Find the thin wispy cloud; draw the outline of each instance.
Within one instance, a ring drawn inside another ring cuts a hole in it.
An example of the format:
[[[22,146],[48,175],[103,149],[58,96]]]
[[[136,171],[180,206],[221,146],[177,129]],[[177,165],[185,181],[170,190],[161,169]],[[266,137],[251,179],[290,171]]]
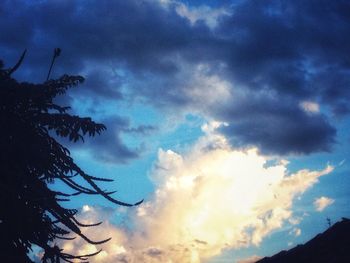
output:
[[[260,259],[262,258],[256,255],[254,255],[248,258],[243,259],[238,261],[237,263],[254,263]]]
[[[316,211],[321,212],[326,208],[331,205],[335,202],[335,200],[328,197],[323,196],[316,199],[315,200],[313,204],[314,204]]]
[[[296,237],[300,236],[302,232],[301,229],[296,227],[297,228],[293,228],[289,233],[291,235],[295,236]]]

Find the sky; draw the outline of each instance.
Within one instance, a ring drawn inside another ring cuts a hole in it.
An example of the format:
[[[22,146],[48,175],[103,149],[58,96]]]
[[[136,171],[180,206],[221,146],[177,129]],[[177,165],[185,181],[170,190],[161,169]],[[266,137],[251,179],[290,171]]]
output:
[[[103,251],[90,262],[154,262],[193,263],[250,262],[304,242],[328,228],[327,217],[333,223],[350,215],[350,134],[350,4],[347,0],[271,1],[228,0],[223,1],[137,0],[73,0],[48,1],[3,0],[0,4],[0,58],[8,68],[14,65],[22,52],[27,48],[27,54],[21,68],[12,75],[20,81],[45,82],[54,47],[63,49],[55,63],[51,77],[56,78],[64,74],[83,75],[86,81],[56,101],[63,105],[70,105],[72,114],[91,117],[107,126],[107,130],[100,136],[75,144],[64,141],[77,163],[89,174],[115,179],[103,187],[117,191],[114,197],[122,201],[132,203],[145,199],[141,205],[129,208],[117,207],[103,198],[77,197],[65,206],[79,208],[79,218],[85,222],[105,221],[101,226],[84,230],[93,239],[113,238],[103,246]],[[61,243],[65,251],[80,254],[97,251],[98,247],[78,240]],[[55,184],[53,188],[68,191],[63,185]]]

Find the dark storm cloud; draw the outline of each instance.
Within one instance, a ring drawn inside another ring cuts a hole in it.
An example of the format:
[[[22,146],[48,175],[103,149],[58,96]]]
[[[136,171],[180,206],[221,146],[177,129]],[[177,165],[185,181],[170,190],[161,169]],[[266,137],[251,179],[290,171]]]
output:
[[[343,83],[349,81],[350,53],[350,3],[346,1],[265,1],[247,1],[236,7],[234,15],[225,21],[220,29],[223,35],[228,32],[239,32],[228,39],[232,47],[229,49],[227,61],[234,79],[253,88],[259,89],[265,87],[283,94],[289,94],[295,97],[306,98],[321,96],[325,102],[331,102],[328,98],[330,94],[337,91],[350,99],[350,92],[342,86],[334,82],[324,84],[318,78],[325,74],[331,78],[343,72]]]
[[[138,158],[139,156],[137,149],[130,149],[122,142],[121,137],[121,132],[130,126],[127,120],[120,118],[115,117],[102,121],[108,129],[101,134],[101,135],[96,137],[88,143],[87,147],[92,154],[95,158],[103,161],[113,163],[124,162],[131,159]]]
[[[119,75],[108,70],[94,69],[86,73],[87,77],[85,79],[84,85],[83,87],[85,95],[92,98],[98,94],[98,96],[107,99],[113,98],[114,99],[120,99],[123,97],[121,92],[119,89],[122,83],[122,79]]]
[[[16,46],[29,47],[39,46],[45,50],[51,50],[55,45],[59,45],[69,56],[65,57],[64,68],[73,61],[98,60],[105,62],[116,60],[136,68],[145,68],[165,73],[174,71],[177,66],[163,58],[171,51],[176,51],[180,48],[187,45],[192,33],[187,26],[188,21],[178,16],[173,9],[166,11],[158,4],[147,1],[44,1],[37,2],[20,1],[5,1],[2,5],[2,12],[7,14],[1,18],[2,32],[11,32],[11,34],[3,35],[1,39],[2,44],[9,46],[16,42]]]
[[[252,96],[218,113],[230,125],[222,130],[229,136],[235,144],[244,145],[257,145],[265,152],[284,154],[293,153],[309,153],[317,151],[329,151],[335,140],[335,129],[323,114],[310,114],[300,109],[299,103],[304,100],[319,102],[323,106],[330,106],[334,114],[345,114],[349,111],[345,104],[349,104],[350,96],[350,3],[345,1],[246,1],[235,8],[234,15],[223,22],[220,29],[223,36],[228,32],[237,32],[227,38],[231,46],[228,50],[226,62],[229,68],[230,79],[248,89],[247,94]],[[257,101],[254,97],[254,93],[258,93],[264,91]]]
[[[186,82],[191,76],[191,70],[200,63],[205,63],[212,69],[208,72],[232,83],[234,88],[247,95],[244,99],[223,105],[213,105],[205,112],[218,120],[226,122],[230,125],[222,130],[236,145],[259,145],[264,152],[284,154],[293,153],[307,153],[329,150],[334,142],[336,132],[328,117],[322,114],[309,114],[299,107],[300,101],[313,101],[330,108],[334,115],[343,116],[349,113],[350,87],[350,1],[234,1],[229,10],[231,14],[219,17],[217,27],[209,29],[203,19],[193,24],[176,12],[176,3],[163,7],[156,1],[43,1],[31,3],[27,1],[3,1],[0,5],[0,47],[5,58],[13,62],[21,49],[27,47],[30,51],[26,62],[32,70],[24,71],[23,76],[39,79],[45,75],[53,47],[59,46],[64,50],[54,71],[55,76],[64,73],[86,73],[86,88],[80,95],[98,98],[123,99],[123,94],[120,88],[123,81],[118,74],[113,76],[114,68],[122,68],[128,76],[127,80],[132,93],[136,96],[145,98],[159,108],[197,107]],[[124,154],[132,156],[126,147]],[[224,68],[217,66],[223,64]]]
[[[149,36],[147,45],[147,34],[152,30],[156,29],[157,19],[165,20],[157,15],[157,7],[136,1],[120,2],[101,1],[97,2],[75,1],[50,1],[46,2],[14,1],[4,1],[0,6],[0,46],[7,61],[7,66],[14,64],[17,58],[24,48],[28,49],[27,56],[20,70],[16,73],[24,80],[44,81],[51,57],[53,48],[59,46],[63,52],[57,59],[54,69],[54,78],[64,73],[81,74],[86,78],[83,87],[71,90],[67,96],[59,97],[58,101],[64,105],[69,105],[72,97],[88,97],[94,99],[122,99],[120,89],[122,79],[111,65],[127,64],[131,67],[150,67],[142,64],[147,63],[153,66],[156,71],[167,72],[174,67],[165,61],[155,61],[156,57],[152,50],[157,42],[164,41],[164,45],[174,45],[175,41],[163,39],[164,35],[157,38]],[[121,133],[148,134],[154,130],[154,126],[144,125],[136,127],[130,127],[129,120],[117,117],[101,121],[107,126],[107,130],[94,138],[87,138],[84,144],[84,149],[88,149],[95,158],[107,162],[122,163],[139,157],[140,149],[129,149],[121,139]],[[128,32],[130,30],[140,30],[140,34],[133,35]],[[176,38],[176,34],[171,34],[163,30],[169,36],[165,38]],[[143,19],[146,23],[142,29],[138,28]],[[154,17],[154,21],[148,21],[147,16]],[[70,144],[70,147],[81,147],[77,144]]]
[[[5,1],[1,3],[0,32],[0,46],[6,59],[7,64],[14,62],[24,48],[29,49],[26,63],[31,65],[32,71],[24,76],[39,81],[43,80],[46,74],[53,48],[59,46],[63,51],[55,66],[54,77],[66,73],[75,74],[83,72],[85,68],[92,64],[99,65],[94,72],[85,72],[85,78],[90,79],[89,74],[94,74],[94,78],[101,65],[105,68],[125,67],[132,71],[146,70],[163,74],[171,74],[177,70],[177,65],[170,59],[171,55],[188,45],[191,40],[191,32],[188,21],[178,16],[172,8],[167,11],[157,3],[149,1],[41,1]],[[112,91],[98,91],[96,95],[107,95],[112,92],[119,98],[119,85],[111,87]],[[208,30],[204,25],[197,30]],[[100,77],[104,74],[100,72]]]
[[[130,122],[128,119],[115,116],[106,119],[102,119],[100,122],[104,124],[108,128],[99,135],[92,138],[85,138],[84,143],[80,141],[81,142],[71,143],[66,141],[62,141],[62,143],[68,145],[70,149],[78,148],[83,147],[83,149],[88,149],[89,152],[95,159],[110,163],[125,163],[131,160],[139,157],[142,152],[142,149],[136,148],[131,149],[125,145],[121,138],[122,134],[133,133],[137,133],[143,135],[152,131],[156,128],[152,126],[148,126],[131,127]]]
[[[250,146],[258,146],[261,152],[265,154],[272,154],[276,153],[283,154],[287,154],[291,153],[296,154],[304,153],[308,154],[317,151],[330,151],[336,134],[336,130],[329,123],[325,115],[319,114],[305,113],[300,107],[294,107],[294,103],[279,98],[263,97],[257,98],[253,96],[246,98],[242,98],[234,104],[227,106],[223,117],[229,126],[222,126],[219,130],[230,138],[233,145],[241,147]]]

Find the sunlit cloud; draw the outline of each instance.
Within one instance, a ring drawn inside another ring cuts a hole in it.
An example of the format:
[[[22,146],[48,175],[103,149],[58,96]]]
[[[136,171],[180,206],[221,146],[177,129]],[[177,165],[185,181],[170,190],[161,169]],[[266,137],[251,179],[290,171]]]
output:
[[[302,218],[303,217],[293,217],[289,218],[288,222],[292,225],[297,225],[301,222]]]
[[[297,237],[301,235],[301,229],[296,227],[292,229],[289,233],[289,234],[294,236]]]
[[[225,137],[214,132],[219,123],[202,127],[207,134],[201,138],[189,149],[182,154],[169,150],[159,149],[158,158],[150,175],[157,188],[153,197],[139,207],[129,215],[134,227],[131,232],[107,222],[103,227],[89,229],[90,235],[96,239],[112,235],[112,240],[103,246],[104,252],[97,257],[91,259],[91,262],[168,262],[181,263],[185,262],[198,263],[221,253],[222,249],[239,248],[254,245],[258,246],[265,237],[286,224],[295,224],[300,221],[293,216],[293,200],[315,184],[320,176],[330,173],[333,168],[329,166],[320,171],[301,170],[290,174],[286,167],[288,162],[282,160],[273,165],[267,165],[267,158],[258,154],[258,150],[254,148],[244,151],[232,149]],[[70,251],[89,252],[97,251],[95,247],[74,241],[72,246],[65,248]],[[98,219],[99,213],[92,208],[83,207],[82,216],[89,220]],[[295,227],[294,236],[300,235],[301,231]]]
[[[254,263],[260,259],[261,259],[261,257],[256,255],[254,255],[248,258],[243,259],[238,261],[237,263]]]
[[[316,114],[320,112],[320,108],[319,104],[311,101],[304,101],[300,103],[300,107],[306,112],[310,114]]]
[[[66,253],[70,253],[80,255],[84,255],[96,252],[102,248],[103,251],[91,259],[91,262],[107,263],[112,262],[130,262],[124,260],[126,256],[126,247],[123,247],[129,242],[127,232],[122,228],[117,227],[109,221],[113,214],[112,209],[100,207],[84,205],[79,215],[79,220],[86,224],[92,224],[103,220],[103,224],[99,227],[82,228],[82,233],[88,235],[91,240],[100,241],[110,237],[113,237],[108,243],[98,246],[88,243],[80,238],[77,238],[72,241],[66,242],[63,243],[62,247]]]
[[[322,196],[322,197],[315,199],[314,204],[316,211],[320,212],[324,210],[327,207],[334,203],[335,200],[327,197]]]

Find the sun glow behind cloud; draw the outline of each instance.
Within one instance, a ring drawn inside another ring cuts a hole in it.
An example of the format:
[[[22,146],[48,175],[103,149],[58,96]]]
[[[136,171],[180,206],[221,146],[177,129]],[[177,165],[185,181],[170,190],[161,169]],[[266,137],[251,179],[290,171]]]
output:
[[[251,245],[259,245],[265,237],[293,219],[293,200],[316,183],[320,176],[330,173],[333,168],[329,166],[321,171],[301,170],[293,174],[289,174],[286,167],[288,162],[281,160],[273,165],[267,166],[267,158],[259,155],[257,149],[252,148],[246,151],[239,151],[231,148],[224,137],[215,133],[216,124],[202,128],[207,133],[195,143],[187,152],[180,154],[170,150],[159,149],[158,158],[150,175],[156,186],[156,190],[153,197],[136,209],[135,213],[130,213],[130,219],[136,227],[131,232],[107,222],[104,227],[87,229],[87,234],[96,239],[112,235],[113,239],[102,247],[105,251],[97,257],[90,260],[93,262],[190,262],[195,263],[219,254],[224,249],[245,247]],[[75,251],[79,253],[91,252],[97,249],[78,240],[64,247],[68,251]],[[104,212],[92,207],[85,207],[82,212],[83,219],[90,221],[98,220]]]

